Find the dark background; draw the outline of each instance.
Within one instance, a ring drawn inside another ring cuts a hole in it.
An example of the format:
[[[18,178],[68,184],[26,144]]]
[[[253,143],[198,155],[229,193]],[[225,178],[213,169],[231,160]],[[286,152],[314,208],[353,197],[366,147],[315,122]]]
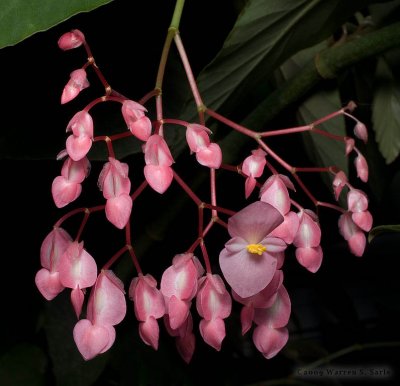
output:
[[[371,384],[391,384],[398,369],[399,348],[386,346],[387,342],[399,341],[399,285],[397,263],[400,239],[396,234],[388,234],[375,238],[362,258],[352,256],[337,231],[337,216],[328,212],[320,213],[323,232],[324,261],[319,273],[312,274],[299,267],[290,249],[285,266],[285,283],[293,303],[289,343],[276,358],[266,361],[254,347],[250,335],[240,337],[239,306],[235,303],[231,317],[227,321],[227,335],[219,354],[202,341],[197,328],[198,316],[194,313],[197,347],[191,364],[186,365],[176,352],[173,340],[166,334],[161,322],[160,351],[154,352],[140,341],[132,307],[129,303],[127,317],[117,328],[117,340],[109,352],[87,363],[83,361],[73,343],[72,330],[75,321],[69,304],[67,290],[51,302],[44,301],[34,285],[34,275],[40,267],[39,252],[41,243],[54,224],[68,209],[58,210],[53,203],[50,190],[52,180],[59,174],[61,165],[54,157],[64,146],[66,125],[73,114],[101,91],[94,78],[89,78],[93,86],[65,107],[59,104],[59,99],[70,72],[85,62],[83,50],[60,52],[56,43],[61,34],[73,28],[83,31],[98,63],[114,89],[136,100],[152,89],[164,38],[172,12],[172,2],[145,2],[137,2],[134,7],[127,2],[117,0],[90,13],[78,15],[50,30],[33,36],[19,44],[0,51],[0,64],[2,71],[1,135],[0,142],[2,153],[0,163],[1,189],[1,293],[0,382],[2,386],[35,385],[241,385],[288,377],[296,369],[344,348],[361,344],[332,363],[335,367],[388,368],[393,374],[388,378],[372,378]],[[175,253],[179,253],[196,237],[191,228],[196,222],[196,209],[175,186],[163,196],[150,192],[137,202],[134,209],[138,219],[133,226],[133,238],[140,251],[145,251],[143,268],[159,279]],[[196,75],[215,56],[234,23],[240,6],[239,2],[188,1],[181,24],[181,33]],[[123,236],[108,225],[100,226],[94,231],[84,233],[85,246],[99,262],[105,262],[123,243]],[[242,182],[239,177],[222,174],[219,180],[224,191],[231,192],[226,199],[226,206],[237,209],[243,206]],[[93,161],[91,175],[76,206],[100,204],[102,199],[95,183],[103,162]],[[372,199],[370,207],[380,225],[400,219],[391,198],[383,207]],[[177,157],[176,169],[191,182],[204,178],[203,172],[193,173],[194,163],[184,154]],[[227,238],[226,234],[217,230],[209,239],[209,250],[216,248],[212,260],[217,272],[217,255]],[[134,273],[126,258],[116,269],[128,284]],[[137,153],[127,158],[134,176],[141,176],[142,161]],[[344,384],[347,380],[312,379],[313,384]],[[317,178],[312,183],[322,196],[330,194],[321,181]],[[282,146],[290,157],[298,143],[289,141]],[[289,110],[280,120],[289,124],[294,114]],[[207,187],[196,188],[199,195],[206,194]],[[95,228],[99,219],[95,217],[89,225]],[[367,381],[353,378],[351,384]],[[141,180],[133,178],[133,186],[137,186]],[[72,231],[75,224],[68,224]]]

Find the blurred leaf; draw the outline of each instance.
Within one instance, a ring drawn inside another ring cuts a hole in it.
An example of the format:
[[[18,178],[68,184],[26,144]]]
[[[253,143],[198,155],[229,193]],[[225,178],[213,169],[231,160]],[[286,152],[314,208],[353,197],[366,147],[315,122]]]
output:
[[[316,166],[336,166],[348,174],[348,161],[345,155],[345,148],[343,143],[317,134],[307,132],[303,134],[305,141],[307,153]],[[339,92],[337,88],[330,89],[323,89],[315,92],[302,103],[298,110],[299,119],[301,124],[308,124],[332,113],[342,108]],[[303,50],[288,60],[281,66],[280,70],[285,80],[289,79],[293,76],[319,52],[327,46],[325,42],[318,44],[311,48]],[[343,116],[338,116],[317,126],[319,128],[328,133],[335,135],[342,136],[346,136],[345,124]]]
[[[366,5],[371,1],[359,0],[352,1],[334,0],[329,2],[322,0],[288,0],[283,2],[278,0],[250,0],[244,8],[232,30],[226,40],[222,49],[216,57],[202,72],[198,78],[198,85],[207,105],[215,110],[223,106],[234,106],[244,99],[260,81],[268,79],[276,68],[284,61],[300,50],[321,41],[330,35],[349,17],[358,9]]]
[[[89,361],[85,361],[78,351],[73,338],[73,329],[77,320],[71,307],[69,296],[66,290],[53,300],[47,304],[45,329],[49,346],[49,352],[53,363],[53,367],[57,386],[87,386],[92,385],[102,372],[108,360],[108,353],[101,355]]]
[[[16,44],[30,36],[38,32],[46,30],[56,25],[74,15],[81,12],[88,12],[113,0],[74,0],[64,1],[42,0],[2,0],[0,11],[0,48]]]
[[[398,233],[400,232],[400,224],[396,224],[394,225],[383,225],[375,227],[370,231],[368,237],[368,241],[370,242],[377,236],[381,234],[390,232],[393,233],[393,232]]]
[[[384,58],[380,58],[378,62],[376,74],[377,87],[374,96],[372,107],[372,112],[373,128],[376,134],[376,139],[379,145],[379,149],[388,164],[392,162],[398,157],[400,150],[400,83],[394,78],[391,70]]]
[[[45,385],[45,370],[47,363],[46,356],[40,348],[36,346],[28,344],[22,344],[12,348],[0,358],[0,384],[6,386],[38,386]]]

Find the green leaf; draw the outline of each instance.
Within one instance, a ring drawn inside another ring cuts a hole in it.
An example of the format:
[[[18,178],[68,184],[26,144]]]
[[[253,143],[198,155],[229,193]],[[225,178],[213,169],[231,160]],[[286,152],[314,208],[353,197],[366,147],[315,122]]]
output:
[[[376,138],[381,153],[385,159],[387,164],[391,163],[398,157],[400,150],[400,82],[395,79],[389,66],[384,58],[380,58],[377,65],[376,76],[378,82],[374,96],[372,107],[372,112],[373,128],[376,134]]]
[[[348,174],[348,161],[345,155],[345,148],[342,142],[313,133],[304,133],[303,136],[305,141],[307,153],[313,162],[317,165],[327,167],[332,166],[336,166]],[[325,88],[314,93],[309,97],[299,106],[298,113],[299,119],[301,124],[308,124],[332,113],[342,108],[338,88]],[[301,51],[284,63],[281,67],[281,73],[286,80],[293,76],[307,63],[314,58],[316,54],[326,47],[326,43],[321,43],[311,48]],[[328,133],[339,136],[346,136],[345,124],[343,116],[339,116],[318,125],[318,128]]]
[[[377,236],[381,234],[391,232],[391,233],[395,232],[396,233],[400,232],[400,224],[396,224],[394,225],[383,225],[375,227],[369,232],[368,238],[368,242],[370,242]]]
[[[332,34],[340,25],[358,9],[364,6],[369,2],[359,0],[353,1],[333,0],[328,2],[324,0],[250,0],[242,12],[218,55],[201,73],[198,78],[198,85],[206,105],[214,109],[237,107],[240,102],[246,99],[248,95],[259,82],[269,79],[273,71],[287,59],[300,50],[313,45]]]
[[[88,12],[113,0],[71,0],[65,1],[43,0],[2,0],[0,11],[0,48],[16,44],[37,32],[44,31],[81,12]]]

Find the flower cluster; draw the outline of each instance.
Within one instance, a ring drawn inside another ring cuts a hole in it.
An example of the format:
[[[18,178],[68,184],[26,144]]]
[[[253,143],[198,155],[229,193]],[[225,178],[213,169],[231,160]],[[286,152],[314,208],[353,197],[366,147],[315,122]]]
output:
[[[96,64],[82,32],[74,30],[63,35],[58,43],[62,51],[84,46],[89,58],[83,67],[72,72],[61,98],[61,103],[67,103],[89,86],[85,71],[91,65],[105,88],[105,93],[74,115],[67,125],[68,139],[58,158],[65,158],[60,175],[55,178],[52,185],[53,201],[58,208],[65,207],[78,198],[90,169],[90,151],[94,142],[105,141],[109,157],[96,181],[105,201],[102,205],[72,210],[58,220],[43,242],[40,253],[41,268],[34,279],[40,292],[47,300],[52,300],[66,288],[70,289],[71,303],[78,320],[73,331],[73,338],[84,359],[88,360],[110,349],[116,338],[115,326],[124,319],[126,312],[126,297],[123,283],[110,268],[122,255],[129,255],[138,273],[131,281],[128,292],[138,324],[139,334],[143,342],[157,351],[159,344],[159,319],[163,319],[164,328],[175,340],[178,351],[186,362],[191,361],[195,348],[197,330],[206,344],[219,351],[226,336],[225,321],[231,314],[233,300],[242,306],[240,318],[244,335],[253,328],[252,338],[255,346],[265,358],[272,358],[284,347],[288,339],[288,324],[291,312],[291,302],[284,284],[285,251],[292,247],[298,263],[314,274],[322,265],[321,230],[316,212],[303,206],[293,198],[297,184],[316,206],[329,208],[339,212],[339,230],[354,254],[361,257],[366,245],[365,233],[371,229],[372,219],[366,194],[351,185],[345,173],[333,166],[325,168],[295,168],[283,161],[265,142],[268,135],[290,134],[290,129],[259,133],[243,127],[205,107],[195,84],[190,82],[199,111],[199,124],[163,117],[161,93],[157,88],[137,102],[123,96],[111,88]],[[149,273],[143,273],[131,241],[132,203],[149,187],[161,195],[173,184],[179,185],[198,207],[198,236],[188,248],[175,256],[158,281]],[[175,161],[163,132],[163,125],[180,125],[185,129],[188,148],[201,166],[210,169],[210,202],[200,199],[172,167]],[[118,229],[124,230],[126,242],[100,269],[80,238],[89,216],[103,210],[109,222]],[[204,114],[256,140],[257,146],[238,166],[224,164],[221,147],[210,139],[211,132],[206,126]],[[258,198],[237,212],[217,205],[216,170],[235,171],[243,176],[244,194],[247,200],[257,190]],[[354,132],[359,139],[367,140],[367,128],[349,113],[355,106],[351,105],[295,131],[309,131],[342,142],[347,156],[356,151],[354,164],[360,180],[367,181],[368,167],[365,159],[355,145],[355,139],[347,137],[338,138],[315,127],[337,115],[347,115],[356,121]],[[142,184],[132,193],[128,164],[116,159],[113,142],[132,136],[142,143],[144,162]],[[107,136],[96,136],[90,110],[101,102],[118,102],[121,106],[121,113],[127,127],[126,132]],[[344,191],[347,195],[347,208],[318,200],[302,181],[297,172],[318,171],[332,174],[332,193],[337,201]],[[215,225],[227,228],[230,238],[214,255],[219,256],[219,264],[212,264],[206,246],[206,237]],[[68,218],[80,214],[85,215],[75,238],[71,237],[62,225]],[[157,119],[152,123],[144,105],[152,97],[156,98]],[[194,79],[178,34],[176,43],[189,79]],[[291,178],[275,169],[269,160],[274,160],[291,174]],[[194,325],[192,312],[195,307],[200,318],[198,329]],[[85,300],[86,289],[90,289],[85,316],[81,318]],[[211,210],[211,220],[204,224],[204,213]],[[196,256],[195,251],[201,253],[202,259]]]

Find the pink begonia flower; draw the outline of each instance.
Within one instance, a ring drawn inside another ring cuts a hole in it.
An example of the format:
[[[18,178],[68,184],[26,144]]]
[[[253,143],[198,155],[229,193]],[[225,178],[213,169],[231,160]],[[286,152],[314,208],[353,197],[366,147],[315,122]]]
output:
[[[107,201],[105,209],[106,216],[109,221],[119,229],[123,229],[129,220],[132,208],[132,200],[129,195],[131,187],[131,183],[128,175],[129,167],[126,163],[122,163],[114,158],[109,156],[109,161],[103,167],[98,180],[98,185]]]
[[[251,155],[246,158],[243,162],[241,167],[242,171],[247,177],[245,181],[245,194],[246,200],[253,191],[256,185],[256,179],[262,175],[264,168],[266,164],[266,152],[261,149],[255,149],[257,150],[252,150]]]
[[[84,111],[78,111],[69,122],[67,126],[67,132],[72,131],[72,135],[67,138],[66,145],[67,153],[74,161],[78,161],[86,156],[90,149],[92,145],[93,135],[93,122],[92,118],[88,112]]]
[[[88,176],[90,169],[90,161],[85,157],[78,161],[74,161],[69,156],[64,162],[61,172],[61,176],[57,176],[53,181],[51,190],[53,199],[58,208],[62,208],[78,198],[82,190],[81,182]]]
[[[73,333],[74,339],[78,349],[85,360],[89,360],[106,351],[111,347],[115,340],[115,330],[113,326],[119,323],[124,319],[126,312],[126,305],[124,293],[123,284],[115,275],[112,271],[107,270],[103,270],[99,275],[93,288],[92,288],[87,308],[87,319],[83,319],[77,322],[74,328]]]
[[[174,161],[167,144],[161,136],[154,134],[149,138],[144,147],[145,162],[144,173],[146,179],[150,186],[156,191],[161,194],[165,192],[171,184],[173,177],[173,172],[171,166]]]
[[[74,29],[69,32],[65,33],[59,38],[58,43],[59,48],[63,50],[68,50],[76,48],[82,45],[85,40],[84,34],[79,30],[78,29]]]
[[[63,228],[55,227],[46,237],[43,241],[40,250],[40,255],[41,265],[43,268],[38,271],[35,277],[35,283],[39,291],[47,300],[51,300],[57,296],[65,287],[61,283],[59,273],[59,265],[61,257],[72,242],[72,238],[70,236]]]
[[[60,279],[61,283],[64,287],[71,288],[71,301],[78,318],[82,309],[84,297],[82,289],[90,287],[95,283],[97,275],[97,266],[95,261],[91,255],[83,248],[83,242],[73,241],[75,242],[70,243],[67,249],[61,257],[59,265]]]
[[[362,182],[367,182],[369,173],[368,166],[367,162],[364,156],[357,150],[357,156],[354,161],[354,164],[356,168],[358,178],[360,178]]]
[[[347,241],[351,252],[357,256],[362,256],[364,252],[366,244],[366,238],[364,233],[360,227],[352,221],[352,213],[346,212],[339,217],[338,226],[339,224],[339,230],[344,239]]]
[[[144,343],[151,346],[156,350],[158,349],[159,331],[159,327],[156,319],[163,317],[165,313],[165,303],[162,293],[156,288],[157,283],[153,276],[148,274],[144,276],[140,273],[139,276],[133,279],[129,288],[129,296],[134,304],[134,312],[139,322],[139,334]]]
[[[220,351],[222,341],[225,337],[226,334],[223,319],[227,318],[231,312],[232,301],[230,295],[226,289],[223,281],[219,275],[213,275],[207,272],[207,275],[199,280],[199,288],[196,299],[196,307],[199,314],[203,319],[200,322],[200,332],[205,342],[218,351]]]
[[[104,164],[99,176],[98,181],[98,187],[103,193],[104,198],[107,199],[120,196],[122,194],[130,194],[131,184],[128,174],[129,172],[129,168],[128,164],[120,162],[120,161],[112,157],[109,157],[109,162]]]
[[[185,321],[179,328],[175,329],[171,328],[169,319],[168,315],[165,314],[164,321],[168,334],[176,338],[176,345],[178,352],[185,362],[188,363],[191,361],[195,348],[195,336],[193,332],[193,320],[190,311],[189,314]]]
[[[275,274],[277,263],[274,253],[283,251],[286,247],[286,243],[282,240],[268,235],[284,220],[282,216],[276,208],[264,202],[258,201],[246,207],[228,219],[228,231],[232,239],[225,244],[225,248],[221,252],[219,258],[220,267],[225,278],[234,291],[241,297],[244,298],[254,295],[264,289],[270,282]]]
[[[268,308],[259,308],[255,310],[254,320],[257,325],[253,333],[253,341],[257,349],[262,353],[265,358],[269,359],[276,355],[286,344],[288,339],[288,331],[286,327],[290,317],[291,309],[291,304],[289,296],[284,286],[282,284],[278,291],[274,304]]]
[[[352,219],[356,225],[357,225],[363,230],[367,232],[372,228],[373,219],[371,214],[368,210],[368,199],[365,193],[360,190],[356,189],[351,189],[349,192],[347,197],[348,209],[352,214]]]
[[[87,79],[86,71],[83,69],[78,69],[73,71],[70,75],[70,79],[64,88],[62,93],[61,100],[61,104],[64,104],[72,100],[85,88],[89,87],[89,83]]]
[[[122,105],[122,114],[125,121],[129,129],[134,136],[143,141],[147,141],[150,137],[152,128],[150,119],[145,115],[146,110],[145,107],[138,103],[131,100],[125,100]]]
[[[211,132],[208,128],[204,126],[199,124],[194,123],[187,126],[186,135],[186,139],[188,144],[191,151],[192,152],[196,153],[196,158],[199,163],[204,166],[217,169],[219,168],[222,162],[222,153],[219,145],[215,143],[211,143],[209,136]]]
[[[198,287],[198,278],[202,275],[204,271],[198,259],[191,253],[177,254],[173,259],[171,266],[165,270],[162,276],[160,288],[165,300],[167,315],[168,313],[170,326],[174,330],[178,329],[185,321],[188,317],[191,304],[191,300],[195,297]]]
[[[234,300],[244,305],[241,311],[240,318],[241,316],[242,334],[243,336],[251,328],[254,317],[255,309],[258,308],[267,308],[271,307],[274,303],[277,296],[277,292],[283,281],[283,274],[281,270],[276,270],[273,278],[271,281],[263,290],[256,294],[252,296],[247,298],[243,298],[238,295],[232,290],[232,296]]]
[[[296,246],[296,257],[299,263],[311,272],[315,273],[321,266],[323,254],[320,244],[321,236],[321,230],[318,221],[317,215],[312,211],[307,209],[299,212],[298,214],[300,223],[297,234],[292,243]]]
[[[341,192],[346,185],[348,181],[346,174],[342,171],[338,171],[340,172],[337,172],[332,183],[335,197],[336,200],[338,200]]]
[[[368,132],[366,126],[362,122],[358,121],[357,122],[354,128],[354,133],[356,137],[360,139],[365,143],[367,143],[368,139]]]

